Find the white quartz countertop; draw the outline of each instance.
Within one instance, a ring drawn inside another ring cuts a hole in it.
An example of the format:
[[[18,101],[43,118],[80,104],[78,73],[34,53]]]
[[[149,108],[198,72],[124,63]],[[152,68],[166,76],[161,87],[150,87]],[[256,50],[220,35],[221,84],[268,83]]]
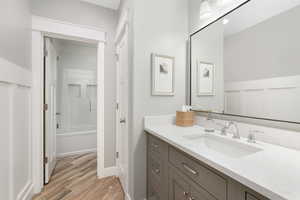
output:
[[[145,131],[176,147],[200,161],[204,162],[219,171],[272,200],[300,200],[300,152],[298,151],[278,146],[257,141],[257,143],[253,144],[248,143],[245,138],[241,138],[238,142],[262,149],[263,150],[253,154],[239,157],[232,157],[204,148],[197,148],[197,140],[190,140],[185,136],[199,134],[206,134],[203,127],[199,126],[187,127],[180,127],[173,124],[174,116],[151,116],[145,117],[144,126]],[[231,135],[225,136],[220,136],[220,134],[217,130],[215,133],[209,133],[221,137],[227,137],[227,139],[231,139]]]

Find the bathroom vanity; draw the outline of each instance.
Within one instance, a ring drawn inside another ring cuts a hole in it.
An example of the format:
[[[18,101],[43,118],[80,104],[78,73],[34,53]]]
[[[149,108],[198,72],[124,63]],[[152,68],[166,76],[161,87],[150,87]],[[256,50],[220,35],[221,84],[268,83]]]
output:
[[[205,133],[204,128],[197,126],[187,128],[179,127],[173,124],[170,115],[167,121],[160,117],[145,117],[145,132],[147,136],[147,199],[164,200],[265,200],[269,199],[274,200],[295,200],[300,199],[300,194],[297,190],[297,185],[300,186],[300,178],[298,171],[300,168],[299,152],[274,145],[258,142],[254,144],[248,143],[246,138],[237,139],[233,139],[231,135],[223,136],[217,131],[214,133]],[[289,170],[285,167],[289,166]]]

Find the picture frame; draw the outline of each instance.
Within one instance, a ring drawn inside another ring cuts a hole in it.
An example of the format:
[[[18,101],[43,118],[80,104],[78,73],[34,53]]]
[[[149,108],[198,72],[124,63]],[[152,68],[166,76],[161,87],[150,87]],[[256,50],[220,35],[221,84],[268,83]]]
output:
[[[197,96],[214,96],[215,89],[214,87],[215,71],[215,67],[213,63],[205,62],[200,61],[197,65]]]
[[[175,59],[174,57],[156,54],[153,53],[151,56],[152,58],[152,93],[150,93],[154,96],[172,96],[175,94],[175,90],[174,86],[175,82],[175,72],[174,68],[175,64]]]

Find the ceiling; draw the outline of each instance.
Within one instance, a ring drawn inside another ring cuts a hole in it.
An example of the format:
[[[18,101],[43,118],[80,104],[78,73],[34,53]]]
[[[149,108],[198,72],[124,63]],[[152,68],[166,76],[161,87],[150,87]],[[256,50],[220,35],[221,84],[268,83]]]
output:
[[[122,0],[81,0],[79,1],[86,2],[97,5],[108,8],[116,10],[119,8],[120,2]]]

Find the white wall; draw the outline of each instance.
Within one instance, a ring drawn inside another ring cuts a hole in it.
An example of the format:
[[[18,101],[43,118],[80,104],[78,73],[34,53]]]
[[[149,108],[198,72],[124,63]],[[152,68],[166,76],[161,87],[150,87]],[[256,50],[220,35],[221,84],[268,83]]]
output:
[[[31,33],[29,27],[31,26],[30,9],[30,0],[21,0],[23,1],[15,0],[1,0],[0,15],[0,57],[4,58],[24,68],[31,69],[30,55],[31,55],[29,50],[31,47]]]
[[[115,161],[116,138],[115,131],[115,102],[116,96],[114,91],[116,90],[116,68],[114,39],[116,28],[118,15],[117,11],[96,6],[87,3],[83,3],[78,0],[31,0],[32,6],[32,13],[35,15],[46,17],[59,20],[67,21],[72,23],[98,27],[107,33],[107,42],[105,46],[105,115],[105,154],[104,163],[105,167],[115,166]]]
[[[26,0],[22,1],[14,0],[2,0],[0,10],[0,100],[0,130],[1,134],[0,145],[0,200],[14,200],[29,199],[31,195],[32,191],[31,159],[32,155],[31,144],[31,129],[30,125],[31,121],[31,73],[29,70],[31,67],[31,56],[30,52],[31,34],[30,29],[31,25],[30,10],[30,3]]]
[[[146,136],[143,130],[143,118],[145,115],[168,114],[173,113],[185,103],[186,98],[185,96],[187,59],[186,54],[188,34],[188,1],[176,0],[138,0],[133,2],[133,34],[134,38],[133,45],[133,83],[132,128],[131,132],[132,147],[131,151],[132,157],[132,172],[133,193],[132,198],[138,200],[146,198]],[[151,96],[151,53],[156,53],[175,57],[175,95],[171,97]]]

